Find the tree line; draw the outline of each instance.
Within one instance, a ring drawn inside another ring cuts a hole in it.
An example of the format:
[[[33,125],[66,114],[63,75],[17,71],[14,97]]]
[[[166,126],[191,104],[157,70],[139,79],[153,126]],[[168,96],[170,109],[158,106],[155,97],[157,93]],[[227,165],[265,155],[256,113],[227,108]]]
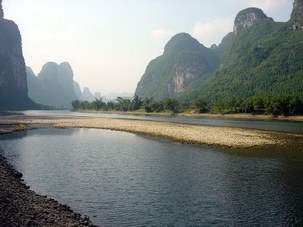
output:
[[[263,114],[280,115],[298,115],[303,114],[303,99],[298,95],[275,94],[263,97],[259,96],[254,96],[247,99],[238,99],[234,98],[226,100],[219,100],[212,103],[208,102],[203,99],[196,99],[189,102],[183,102],[174,98],[167,98],[163,100],[155,100],[152,98],[147,98],[143,99],[136,95],[132,100],[130,99],[119,97],[114,101],[105,102],[101,99],[97,99],[92,102],[75,100],[72,103],[73,110],[85,110],[108,111],[120,111],[124,112],[131,111],[138,111],[150,113],[154,112],[157,113],[165,112],[178,113],[183,112],[206,113],[215,113],[219,114],[238,113]]]

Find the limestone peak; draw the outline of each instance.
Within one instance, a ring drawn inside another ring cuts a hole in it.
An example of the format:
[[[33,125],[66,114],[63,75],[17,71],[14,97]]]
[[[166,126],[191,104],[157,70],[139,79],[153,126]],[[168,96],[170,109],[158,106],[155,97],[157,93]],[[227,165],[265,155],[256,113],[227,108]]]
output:
[[[291,21],[293,22],[292,27],[293,30],[296,30],[300,28],[303,28],[303,0],[295,0],[293,6],[293,10],[291,16]]]
[[[2,0],[0,0],[0,19],[3,19],[4,15],[2,5]]]
[[[239,12],[236,17],[234,23],[234,34],[237,34],[242,31],[250,27],[257,21],[267,18],[267,17],[261,9],[257,8],[248,8]]]

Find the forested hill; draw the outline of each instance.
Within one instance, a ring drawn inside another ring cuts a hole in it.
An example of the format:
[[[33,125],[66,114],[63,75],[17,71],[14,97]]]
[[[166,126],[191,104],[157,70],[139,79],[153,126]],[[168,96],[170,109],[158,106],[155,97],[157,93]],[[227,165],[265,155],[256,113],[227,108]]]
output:
[[[237,33],[234,32],[234,36],[224,56],[222,63],[222,67],[215,72],[207,83],[203,84],[198,90],[191,92],[191,96],[196,97],[203,97],[210,101],[234,98],[247,98],[255,95],[264,96],[270,94],[284,93],[287,94],[302,94],[303,90],[303,31],[301,22],[296,17],[292,16],[289,22],[283,23],[274,22],[271,18],[266,17],[258,21],[252,26]],[[294,8],[299,13],[294,15],[303,15],[302,9]],[[246,13],[244,10],[238,14]]]
[[[175,36],[166,44],[163,55],[150,62],[146,69],[145,73],[138,84],[136,91],[136,94],[142,97],[152,97],[156,99],[163,99],[167,97],[171,97],[184,92],[185,89],[194,81],[201,78],[206,78],[210,73],[215,71],[219,66],[220,62],[219,58],[214,51],[205,47],[187,33],[180,33]]]
[[[188,45],[181,47],[182,43],[178,43],[178,48],[176,48],[174,54],[170,56],[165,53],[160,57],[152,61],[148,66],[145,73],[138,84],[136,94],[143,97],[153,97],[156,99],[162,99],[168,97],[176,97],[185,100],[189,100],[202,98],[209,102],[234,98],[240,98],[245,99],[256,95],[263,96],[270,94],[303,94],[303,0],[295,0],[294,7],[290,20],[287,22],[279,23],[268,17],[260,9],[254,8],[249,8],[242,11],[236,16],[233,32],[227,35],[219,46],[214,46],[210,49],[205,48],[202,44],[196,43],[194,50],[188,50]],[[183,88],[169,92],[173,81],[183,82]],[[178,68],[184,68],[182,73],[177,73],[185,76],[179,78],[176,73]],[[194,73],[190,73],[184,69],[194,69]],[[205,53],[209,55],[211,60],[206,60]],[[180,35],[178,33],[167,45]],[[186,56],[186,51],[191,53]],[[203,53],[197,51],[201,49]],[[182,61],[175,60],[181,58]],[[196,58],[192,56],[200,56]]]

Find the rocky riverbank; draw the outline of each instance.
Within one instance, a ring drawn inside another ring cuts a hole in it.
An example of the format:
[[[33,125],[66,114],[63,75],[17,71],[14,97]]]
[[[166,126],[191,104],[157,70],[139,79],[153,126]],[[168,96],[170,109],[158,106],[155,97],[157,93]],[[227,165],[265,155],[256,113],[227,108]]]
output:
[[[14,226],[47,226],[51,227],[74,226],[94,226],[88,218],[82,218],[80,214],[75,213],[67,206],[59,204],[57,201],[37,194],[29,189],[29,187],[24,184],[22,180],[22,174],[13,169],[6,161],[4,157],[0,156],[0,226],[7,227]]]

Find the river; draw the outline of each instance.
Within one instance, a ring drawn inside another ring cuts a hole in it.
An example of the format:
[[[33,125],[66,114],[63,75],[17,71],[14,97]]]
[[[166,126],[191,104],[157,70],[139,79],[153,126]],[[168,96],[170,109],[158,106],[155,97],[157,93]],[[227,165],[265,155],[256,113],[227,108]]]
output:
[[[137,135],[129,133],[96,129],[56,129],[40,124],[41,129],[0,136],[0,152],[18,170],[22,172],[28,185],[39,194],[48,196],[70,206],[73,210],[89,216],[94,223],[100,226],[260,226],[291,226],[303,224],[303,151],[299,149],[230,150],[197,145],[180,144],[163,139]],[[225,126],[262,129],[303,134],[303,122],[298,122],[271,120],[257,120],[198,117],[130,115],[126,114],[82,113],[67,111],[23,111],[22,114],[31,115],[50,115],[83,116],[138,119]]]
[[[163,139],[137,135],[129,133],[96,129],[55,129],[42,125],[42,129],[0,136],[0,154],[4,155],[15,168],[23,173],[25,180],[31,189],[42,195],[46,195],[70,206],[73,210],[89,216],[94,223],[100,226],[253,226],[299,226],[303,224],[303,151],[295,150],[234,150],[211,148],[206,146],[182,144],[173,142]]]

